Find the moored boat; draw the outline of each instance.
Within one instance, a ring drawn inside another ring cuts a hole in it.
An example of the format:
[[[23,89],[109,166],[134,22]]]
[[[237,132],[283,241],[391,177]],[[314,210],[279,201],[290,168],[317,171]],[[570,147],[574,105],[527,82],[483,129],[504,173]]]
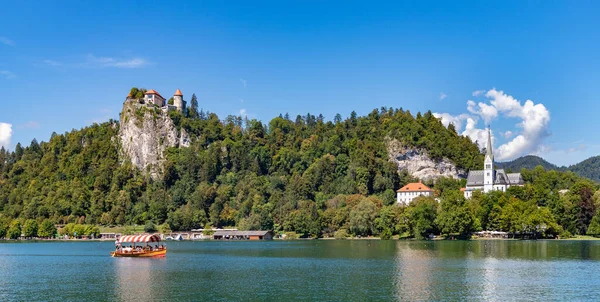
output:
[[[117,241],[115,251],[111,252],[111,257],[162,257],[166,256],[167,248],[164,244],[159,245],[160,237],[156,235],[129,235],[127,236],[121,236]],[[131,246],[124,246],[123,243],[131,243]],[[144,246],[139,246],[135,243],[144,243]],[[155,245],[150,244],[155,242]]]

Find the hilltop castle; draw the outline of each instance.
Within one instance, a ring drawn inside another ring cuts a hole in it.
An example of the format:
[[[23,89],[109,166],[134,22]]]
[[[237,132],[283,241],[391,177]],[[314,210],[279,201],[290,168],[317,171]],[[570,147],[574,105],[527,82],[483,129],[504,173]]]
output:
[[[180,112],[185,112],[186,103],[183,99],[183,95],[179,88],[177,89],[172,98],[173,100],[173,104],[169,104],[163,96],[159,93],[153,89],[151,89],[145,92],[144,98],[139,100],[141,104],[145,104],[148,106],[157,106],[163,109],[163,111],[171,111],[176,110]],[[134,99],[130,92],[127,97],[126,101]]]

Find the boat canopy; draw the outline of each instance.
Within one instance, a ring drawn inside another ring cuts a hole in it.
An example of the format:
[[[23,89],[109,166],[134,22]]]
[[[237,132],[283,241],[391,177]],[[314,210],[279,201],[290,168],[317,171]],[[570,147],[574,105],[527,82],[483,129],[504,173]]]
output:
[[[118,240],[120,242],[158,242],[160,241],[160,237],[156,235],[129,235],[125,236],[121,236]]]

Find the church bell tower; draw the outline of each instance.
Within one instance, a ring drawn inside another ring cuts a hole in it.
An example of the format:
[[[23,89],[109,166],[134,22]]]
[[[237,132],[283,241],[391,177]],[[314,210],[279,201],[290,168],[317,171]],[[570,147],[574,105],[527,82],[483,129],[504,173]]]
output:
[[[484,163],[484,192],[489,192],[493,190],[494,180],[495,176],[494,169],[494,159],[492,147],[492,139],[491,130],[492,129],[488,128],[488,137],[486,149],[486,153]]]

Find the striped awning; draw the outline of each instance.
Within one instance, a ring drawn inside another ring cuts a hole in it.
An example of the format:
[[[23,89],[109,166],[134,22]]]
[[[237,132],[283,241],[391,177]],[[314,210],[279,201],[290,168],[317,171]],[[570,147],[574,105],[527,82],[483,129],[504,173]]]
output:
[[[129,235],[125,236],[121,236],[118,240],[120,242],[158,242],[160,241],[160,237],[156,235]]]

